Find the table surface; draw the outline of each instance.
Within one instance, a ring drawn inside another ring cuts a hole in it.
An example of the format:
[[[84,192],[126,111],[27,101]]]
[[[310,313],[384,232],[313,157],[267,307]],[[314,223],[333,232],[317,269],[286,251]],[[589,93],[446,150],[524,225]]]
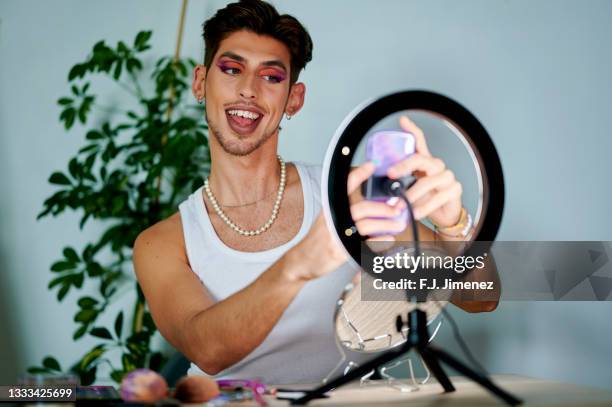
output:
[[[321,399],[310,402],[308,406],[349,406],[360,405],[397,406],[401,405],[413,407],[430,406],[440,407],[447,406],[469,406],[473,407],[490,406],[504,406],[503,402],[478,385],[462,377],[454,377],[450,378],[457,389],[453,393],[443,393],[441,386],[433,379],[413,392],[402,392],[385,384],[370,384],[360,387],[358,383],[351,384],[329,393],[330,397],[326,399]],[[497,375],[492,377],[493,381],[505,390],[524,401],[523,406],[612,406],[612,391],[544,380],[511,375]],[[265,396],[271,406],[288,406],[288,402],[281,400],[277,400],[270,396]]]

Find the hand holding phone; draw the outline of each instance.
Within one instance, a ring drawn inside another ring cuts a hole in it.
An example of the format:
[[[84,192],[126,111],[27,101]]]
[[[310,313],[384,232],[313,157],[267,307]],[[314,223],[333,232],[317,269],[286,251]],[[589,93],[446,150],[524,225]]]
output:
[[[390,205],[395,205],[399,199],[390,192],[390,186],[393,181],[387,175],[388,170],[394,165],[404,160],[415,153],[416,145],[415,137],[411,133],[395,130],[385,130],[383,131],[378,131],[369,136],[366,147],[366,160],[372,162],[375,167],[374,173],[367,181],[362,184],[362,194],[364,199],[377,202],[384,202]],[[408,218],[407,208],[404,208],[399,215],[391,218],[378,217],[373,219],[389,219],[398,221],[402,221],[407,226]],[[372,233],[370,236],[393,235],[401,232],[389,230]],[[409,181],[406,185],[412,184]]]

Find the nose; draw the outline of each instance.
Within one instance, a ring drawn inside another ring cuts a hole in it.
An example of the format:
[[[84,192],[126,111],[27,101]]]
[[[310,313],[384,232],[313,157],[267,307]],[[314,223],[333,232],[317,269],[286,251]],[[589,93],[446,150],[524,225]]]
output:
[[[239,92],[241,97],[245,99],[252,100],[256,98],[257,94],[254,78],[247,75],[246,74],[240,84],[240,90]]]

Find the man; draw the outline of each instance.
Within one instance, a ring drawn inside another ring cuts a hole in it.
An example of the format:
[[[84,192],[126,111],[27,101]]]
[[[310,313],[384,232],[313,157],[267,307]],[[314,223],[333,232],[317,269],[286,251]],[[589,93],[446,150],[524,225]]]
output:
[[[343,288],[355,275],[347,266],[344,252],[333,242],[320,210],[320,168],[299,163],[285,163],[276,155],[281,118],[296,115],[303,106],[306,87],[297,81],[299,73],[311,59],[312,43],[309,34],[294,17],[279,14],[271,5],[259,0],[245,0],[226,6],[204,24],[205,62],[195,68],[192,89],[197,100],[206,100],[205,113],[209,128],[211,171],[205,185],[180,206],[180,212],[142,232],[134,245],[135,270],[156,324],[163,336],[193,363],[189,373],[241,378],[258,377],[269,383],[318,382],[335,366],[340,357],[335,345],[332,318],[335,303]],[[442,227],[452,227],[461,220],[461,186],[440,160],[430,156],[421,131],[406,117],[399,124],[417,137],[417,154],[396,166],[389,175],[395,177],[415,172],[421,178],[407,193],[418,219],[428,217]],[[362,235],[371,235],[382,230],[405,230],[402,222],[372,217],[391,217],[398,213],[399,207],[361,200],[350,207],[356,226]],[[349,177],[348,193],[353,193],[373,172],[373,164],[369,163],[354,170]],[[434,233],[420,224],[422,233],[432,237]],[[389,235],[373,239],[393,239]]]

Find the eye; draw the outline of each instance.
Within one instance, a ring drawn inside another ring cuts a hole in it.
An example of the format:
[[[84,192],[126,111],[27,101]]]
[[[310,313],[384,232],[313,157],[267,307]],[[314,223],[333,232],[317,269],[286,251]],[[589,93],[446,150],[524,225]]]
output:
[[[225,73],[225,74],[233,76],[238,75],[241,73],[241,66],[238,64],[232,61],[223,61],[219,63],[218,64],[218,68],[219,68],[221,72]]]
[[[284,78],[279,77],[281,76],[273,75],[263,75],[262,77],[263,79],[272,83],[277,83],[281,82]]]
[[[223,72],[230,75],[236,75],[240,73],[240,71],[238,68],[230,67],[223,67],[221,68],[222,72]]]
[[[271,83],[276,84],[281,82],[285,80],[286,76],[285,76],[284,72],[280,71],[281,70],[270,68],[266,68],[268,69],[262,69],[259,74],[262,79]]]

